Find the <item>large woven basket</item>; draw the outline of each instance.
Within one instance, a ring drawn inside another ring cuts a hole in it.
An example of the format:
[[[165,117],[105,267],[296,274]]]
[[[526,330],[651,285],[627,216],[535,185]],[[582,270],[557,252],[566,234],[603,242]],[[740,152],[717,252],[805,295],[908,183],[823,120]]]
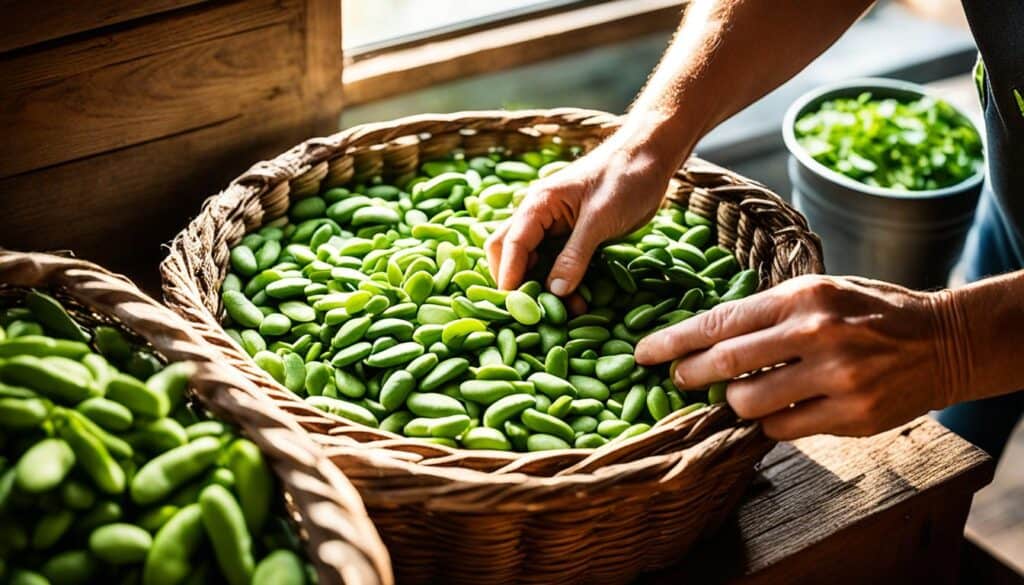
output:
[[[618,126],[618,117],[574,108],[543,111],[481,112],[419,116],[355,127],[330,137],[307,141],[275,159],[256,164],[220,194],[209,199],[193,222],[175,238],[162,269],[166,302],[188,320],[240,370],[324,444],[360,492],[391,553],[398,581],[412,583],[498,582],[623,583],[644,571],[676,562],[700,535],[717,527],[735,505],[764,453],[772,446],[755,424],[740,420],[724,405],[668,416],[643,435],[594,450],[570,450],[527,454],[469,451],[424,443],[353,423],[315,410],[267,376],[223,331],[219,289],[228,269],[229,250],[245,233],[285,214],[292,200],[316,194],[326,188],[376,177],[394,178],[411,174],[421,162],[462,148],[469,157],[501,146],[512,154],[535,149],[549,140],[590,150]],[[717,224],[717,243],[734,250],[741,264],[759,270],[761,289],[798,275],[822,271],[820,244],[801,216],[763,186],[698,159],[691,159],[673,178],[667,197]]]
[[[191,361],[198,366],[190,386],[202,404],[223,419],[237,425],[266,455],[283,486],[286,504],[306,544],[307,555],[316,567],[320,584],[388,585],[393,582],[388,555],[355,489],[300,427],[249,382],[228,367],[215,363],[216,353],[185,322],[139,290],[126,279],[84,261],[46,254],[0,251],[0,298],[23,294],[29,287],[47,290],[62,300],[83,323],[116,325],[130,337],[150,346],[168,362]]]

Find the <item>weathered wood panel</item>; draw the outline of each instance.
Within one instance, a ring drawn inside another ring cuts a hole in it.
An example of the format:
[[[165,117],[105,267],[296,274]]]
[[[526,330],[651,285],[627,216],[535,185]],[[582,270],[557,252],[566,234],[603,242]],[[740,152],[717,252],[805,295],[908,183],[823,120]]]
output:
[[[162,254],[160,246],[171,239],[199,209],[203,199],[213,194],[256,161],[276,155],[284,144],[293,144],[309,136],[314,129],[297,115],[298,102],[292,100],[275,109],[260,109],[258,115],[242,115],[226,121],[161,140],[0,180],[0,244],[21,250],[73,250],[76,255],[102,263],[107,268],[128,274],[153,294],[159,294],[157,264]]]
[[[995,465],[987,455],[925,416],[900,428],[870,438],[856,439],[819,436],[780,445],[764,459],[761,475],[731,521],[717,535],[689,555],[680,565],[650,578],[651,583],[729,583],[762,584],[902,582],[955,583],[963,527],[973,493],[991,480]]]
[[[0,11],[5,19],[19,24],[0,36],[0,52],[6,51],[90,30],[207,2],[208,0],[89,0],[47,0],[37,1],[15,0],[0,0]]]
[[[256,104],[270,105],[279,101],[296,98],[295,92],[302,82],[302,39],[295,28],[283,23],[119,63],[20,91],[0,106],[0,126],[17,135],[19,148],[0,162],[0,177],[162,138],[177,133],[224,122]]]
[[[342,62],[341,45],[342,41],[341,24],[341,0],[315,0],[306,3],[303,30],[306,45],[304,55],[305,59],[303,91],[305,99],[332,105],[337,108],[337,112],[330,113],[332,126],[336,126],[339,121],[338,115],[342,106]],[[315,115],[323,116],[324,112]]]
[[[203,199],[217,191],[256,161],[276,154],[307,138],[336,131],[341,102],[341,44],[338,0],[236,0],[206,3],[0,55],[0,123],[5,127],[5,141],[0,147],[0,246],[39,250],[68,249],[140,280],[152,292],[157,292],[157,265],[163,254],[161,247],[198,211]],[[0,22],[0,37],[13,24]]]
[[[230,2],[218,2],[153,20],[133,23],[114,32],[100,31],[93,34],[76,36],[41,48],[0,55],[0,78],[5,82],[0,95],[13,95],[16,91],[58,81],[67,77],[125,62],[173,51],[186,47],[285,22],[296,28],[295,34],[306,34],[301,24],[304,12],[304,0],[237,0]]]

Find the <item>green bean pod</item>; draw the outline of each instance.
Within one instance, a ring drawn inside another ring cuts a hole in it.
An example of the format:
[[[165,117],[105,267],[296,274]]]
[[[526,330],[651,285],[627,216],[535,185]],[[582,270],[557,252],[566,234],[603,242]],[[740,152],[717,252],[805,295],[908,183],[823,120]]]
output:
[[[200,504],[192,504],[184,507],[162,526],[156,534],[145,560],[142,581],[143,585],[178,585],[184,582],[192,570],[194,559],[204,540],[204,532],[200,508]]]
[[[77,461],[83,468],[100,490],[108,494],[118,494],[124,491],[126,482],[126,477],[122,468],[118,465],[100,439],[88,432],[81,421],[69,416],[59,427],[59,434],[71,448]]]
[[[110,382],[107,387],[107,398],[121,404],[137,415],[152,419],[164,418],[170,411],[171,403],[167,394],[151,387],[128,375],[118,374]]]
[[[152,538],[149,533],[136,525],[125,523],[113,523],[96,528],[89,537],[89,548],[94,555],[105,562],[118,565],[142,562],[145,558],[152,545]]]
[[[540,451],[566,449],[570,449],[570,444],[563,439],[553,435],[542,433],[537,433],[529,436],[527,440],[527,450],[532,452]]]
[[[143,465],[134,476],[130,488],[132,500],[139,505],[149,505],[162,500],[171,494],[171,492],[206,470],[217,458],[221,445],[220,441],[212,437],[202,437],[191,442],[161,454]]]
[[[27,335],[0,340],[0,358],[8,358],[20,355],[26,355],[36,357],[46,357],[51,356],[64,357],[72,359],[80,359],[90,352],[89,346],[84,342],[64,339],[57,339],[40,335]]]
[[[247,525],[250,531],[259,534],[269,514],[274,490],[274,482],[273,477],[260,449],[249,440],[240,438],[233,442],[227,453],[227,467],[234,475],[236,482],[238,499]]]
[[[294,553],[285,549],[279,549],[269,554],[256,565],[252,579],[252,585],[304,585],[306,581],[306,575],[302,560]]]
[[[0,379],[6,383],[27,387],[53,400],[73,405],[100,392],[92,385],[91,374],[81,365],[73,362],[77,367],[68,367],[72,364],[59,361],[67,358],[51,356],[40,358],[29,355],[19,355],[0,362]]]
[[[15,467],[16,473],[16,484],[20,490],[30,493],[41,493],[53,489],[63,481],[75,463],[75,454],[67,442],[58,438],[49,438],[38,442],[23,454]]]
[[[248,585],[255,569],[255,563],[252,553],[252,539],[246,525],[245,517],[239,504],[227,489],[218,485],[210,485],[203,490],[199,497],[199,503],[203,527],[213,547],[216,558],[222,574],[230,585]]]
[[[130,410],[122,404],[100,397],[92,397],[78,404],[75,409],[82,414],[105,429],[113,431],[124,431],[131,427],[133,420],[133,416]]]
[[[52,405],[49,401],[41,398],[0,398],[0,427],[7,429],[20,429],[36,427],[45,421],[49,415]]]
[[[574,437],[574,431],[568,424],[556,417],[549,414],[540,412],[532,408],[528,408],[521,413],[521,419],[523,424],[528,428],[534,431],[551,435],[559,438],[568,443],[572,441]]]
[[[60,302],[52,297],[37,290],[33,290],[25,295],[25,304],[30,309],[37,320],[46,328],[59,337],[73,341],[84,343],[88,343],[91,337],[68,313]]]
[[[182,403],[188,383],[195,370],[195,365],[188,362],[176,362],[169,365],[147,379],[145,385],[152,393],[164,395],[169,405],[172,410]]]
[[[510,418],[536,405],[534,396],[527,394],[514,394],[502,398],[496,401],[487,408],[484,413],[483,422],[485,426],[493,428],[500,428]]]
[[[69,550],[56,554],[43,564],[40,571],[50,583],[65,585],[85,585],[92,582],[93,576],[98,570],[97,564],[94,558],[85,550]]]

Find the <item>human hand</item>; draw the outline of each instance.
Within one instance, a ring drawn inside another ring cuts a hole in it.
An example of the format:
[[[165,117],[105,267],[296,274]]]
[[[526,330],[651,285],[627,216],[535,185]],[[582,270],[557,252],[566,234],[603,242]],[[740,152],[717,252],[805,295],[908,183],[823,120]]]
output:
[[[496,230],[486,243],[489,264],[500,288],[509,289],[519,286],[530,263],[531,255],[546,237],[570,235],[547,277],[547,289],[559,296],[568,296],[578,286],[597,247],[604,241],[630,232],[644,224],[653,216],[665,194],[676,156],[662,156],[647,145],[633,147],[630,139],[620,132],[564,169],[532,184],[526,197],[509,220]]]
[[[744,299],[724,304],[643,339],[636,348],[637,361],[645,366],[675,359],[671,376],[680,388],[693,389],[781,363],[788,365],[729,382],[726,400],[740,417],[761,420],[765,434],[780,441],[821,433],[852,436],[871,435],[896,426],[930,410],[945,407],[966,394],[971,369],[964,348],[963,322],[949,292],[924,293],[877,281],[852,277],[805,276],[784,282],[778,286]]]

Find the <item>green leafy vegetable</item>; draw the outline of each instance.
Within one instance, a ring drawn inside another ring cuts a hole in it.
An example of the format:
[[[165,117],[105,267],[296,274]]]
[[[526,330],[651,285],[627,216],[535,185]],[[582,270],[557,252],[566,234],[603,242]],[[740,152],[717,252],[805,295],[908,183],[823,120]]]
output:
[[[816,160],[831,169],[868,185],[902,191],[914,191],[938,189],[959,183],[977,173],[983,164],[982,140],[969,121],[946,102],[928,97],[906,102],[890,99],[875,99],[866,91],[855,98],[834,99],[824,102],[817,111],[805,114],[795,123],[795,131],[799,144]]]

